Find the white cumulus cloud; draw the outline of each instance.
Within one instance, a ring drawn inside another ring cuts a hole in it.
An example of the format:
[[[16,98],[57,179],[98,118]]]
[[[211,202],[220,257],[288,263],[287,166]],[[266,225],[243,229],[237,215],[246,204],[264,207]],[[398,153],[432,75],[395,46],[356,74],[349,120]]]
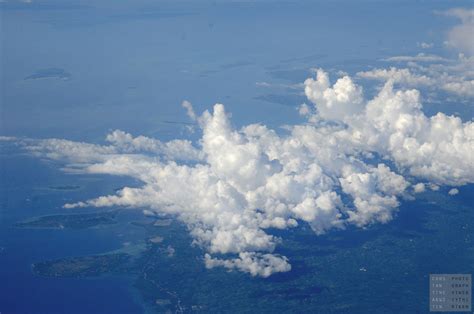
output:
[[[455,188],[453,188],[449,190],[448,194],[452,196],[457,195],[459,192],[459,190]]]
[[[330,119],[339,119],[361,112],[363,105],[362,89],[353,83],[349,76],[345,76],[337,80],[335,84],[331,87],[328,74],[321,69],[318,69],[316,73],[316,79],[309,78],[304,82],[305,86],[305,93],[309,100],[318,104],[318,109],[319,113],[323,118]]]
[[[469,55],[474,55],[474,41],[473,37],[474,29],[474,9],[454,8],[444,12],[445,15],[457,18],[461,23],[455,26],[449,31],[448,36],[447,45],[448,45],[460,51]]]
[[[222,104],[216,104],[212,110],[196,116],[190,102],[182,103],[190,117],[197,121],[202,133],[201,139],[196,144],[186,140],[161,141],[143,136],[136,137],[118,130],[107,135],[105,146],[57,139],[22,140],[23,146],[36,155],[65,162],[66,168],[81,172],[129,176],[139,180],[144,184],[137,188],[125,187],[116,193],[65,205],[69,207],[92,206],[96,207],[119,206],[146,209],[148,214],[169,214],[186,224],[195,244],[204,250],[204,263],[208,268],[219,267],[246,272],[254,276],[269,277],[272,273],[291,271],[291,260],[278,253],[278,244],[283,240],[271,234],[270,228],[285,229],[308,223],[317,235],[351,225],[362,227],[375,223],[386,223],[393,218],[402,199],[424,190],[425,184],[419,183],[409,190],[411,182],[419,180],[434,185],[462,185],[474,181],[473,139],[474,129],[472,122],[463,122],[459,118],[439,113],[431,118],[424,115],[418,90],[395,90],[391,77],[374,99],[366,100],[362,88],[346,75],[332,84],[327,73],[320,69],[315,77],[305,81],[305,93],[314,106],[305,105],[300,111],[308,117],[308,123],[287,127],[287,133],[281,134],[261,124],[251,124],[238,129],[233,128],[229,116]],[[325,123],[326,119],[339,123]]]

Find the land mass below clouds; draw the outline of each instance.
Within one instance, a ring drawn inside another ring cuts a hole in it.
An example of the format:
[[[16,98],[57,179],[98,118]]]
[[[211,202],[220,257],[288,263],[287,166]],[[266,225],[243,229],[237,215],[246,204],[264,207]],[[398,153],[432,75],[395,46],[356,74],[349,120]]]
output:
[[[69,214],[50,215],[33,218],[25,221],[16,223],[14,226],[18,228],[28,228],[51,229],[83,229],[102,226],[111,225],[117,223],[116,217],[120,210],[112,210],[110,211],[105,211],[93,213]]]

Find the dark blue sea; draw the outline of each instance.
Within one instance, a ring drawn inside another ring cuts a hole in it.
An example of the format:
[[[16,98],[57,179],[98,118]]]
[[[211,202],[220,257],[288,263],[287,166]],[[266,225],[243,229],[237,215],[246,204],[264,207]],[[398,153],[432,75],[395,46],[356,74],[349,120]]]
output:
[[[0,184],[0,283],[0,313],[139,313],[143,310],[131,291],[131,279],[124,277],[107,277],[94,279],[44,278],[33,275],[31,267],[32,263],[50,259],[96,254],[120,248],[124,242],[130,242],[142,238],[136,229],[130,230],[125,223],[106,229],[67,230],[28,229],[14,228],[13,223],[41,215],[72,213],[75,211],[63,209],[62,205],[69,200],[92,196],[98,191],[109,193],[125,182],[110,178],[79,177],[65,174],[46,162],[11,151],[0,156],[1,177]],[[55,190],[48,188],[72,183],[80,185],[80,189],[71,191]]]

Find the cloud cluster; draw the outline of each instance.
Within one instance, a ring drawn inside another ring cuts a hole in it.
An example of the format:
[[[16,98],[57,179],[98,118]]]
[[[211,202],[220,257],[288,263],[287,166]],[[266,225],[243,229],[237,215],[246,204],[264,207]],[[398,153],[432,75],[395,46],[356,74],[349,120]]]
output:
[[[211,112],[207,111],[198,117],[189,102],[182,103],[190,118],[197,121],[203,136],[197,144],[183,139],[166,142],[143,136],[135,137],[118,129],[107,136],[105,146],[57,139],[37,140],[23,140],[26,149],[41,157],[64,161],[69,171],[129,176],[140,180],[144,184],[138,188],[125,187],[115,194],[64,205],[68,208],[90,206],[98,207],[121,206],[145,209],[149,212],[170,214],[186,224],[194,243],[205,250],[204,261],[207,268],[220,267],[247,272],[254,276],[267,277],[276,272],[285,272],[292,269],[288,258],[278,253],[278,243],[283,241],[268,230],[293,228],[303,223],[310,225],[316,234],[322,234],[331,229],[353,225],[362,227],[375,223],[385,223],[392,220],[402,198],[425,191],[425,183],[418,183],[410,188],[411,182],[419,180],[431,184],[461,185],[474,181],[474,125],[441,113],[429,118],[423,114],[418,90],[396,90],[391,77],[373,99],[366,100],[362,88],[346,75],[332,85],[326,72],[318,69],[316,77],[304,81],[305,93],[314,106],[305,106],[300,112],[309,118],[306,124],[287,126],[286,133],[280,134],[262,124],[251,124],[238,129],[234,129],[222,104],[216,104]]]
[[[403,87],[417,87],[426,88],[432,91],[442,91],[465,100],[469,98],[474,98],[474,57],[466,57],[461,54],[457,60],[452,60],[446,64],[440,64],[438,63],[426,65],[421,65],[415,62],[408,62],[404,68],[391,67],[387,69],[382,68],[378,68],[367,71],[361,71],[356,74],[358,78],[385,82],[389,80]]]
[[[122,156],[127,156],[140,155],[152,157],[158,157],[164,160],[179,160],[183,161],[196,160],[201,160],[203,157],[203,153],[192,145],[191,141],[187,140],[174,140],[164,143],[159,140],[143,136],[134,137],[130,134],[120,130],[116,130],[106,136],[107,145],[99,145],[81,142],[77,142],[61,139],[28,140],[28,139],[22,141],[25,146],[32,154],[56,160],[62,160],[68,163],[71,170],[75,168],[81,169],[91,164],[102,162]]]
[[[457,59],[450,59],[431,54],[420,53],[414,56],[395,56],[388,58],[382,60],[393,63],[398,67],[391,67],[387,69],[379,68],[374,69],[357,73],[357,77],[365,79],[376,80],[384,82],[388,80],[405,87],[416,87],[427,88],[431,92],[442,91],[454,96],[459,100],[465,101],[470,98],[474,98],[474,42],[473,38],[474,28],[474,10],[459,8],[441,12],[441,14],[447,16],[454,17],[461,21],[461,24],[456,25],[448,32],[445,44],[450,47],[456,50],[459,54]],[[431,48],[432,44],[423,43],[417,45],[424,49]]]
[[[357,73],[357,76],[361,78],[381,81],[385,82],[389,80],[395,83],[398,83],[405,86],[430,86],[436,84],[434,79],[423,74],[413,73],[413,70],[406,68],[401,68],[391,67],[388,69],[381,69],[379,68],[368,71],[362,71]]]
[[[456,18],[462,23],[457,25],[450,30],[448,34],[448,39],[446,44],[468,55],[473,56],[474,54],[474,42],[473,38],[474,26],[474,9],[453,8],[445,12],[443,11],[444,15]]]
[[[458,194],[459,192],[459,190],[455,188],[451,189],[450,189],[448,193],[449,195],[453,196]]]
[[[423,49],[428,49],[433,48],[434,44],[433,43],[421,42],[422,43],[417,43],[417,46],[421,47]]]
[[[316,79],[309,78],[304,82],[306,95],[311,102],[318,104],[318,111],[320,116],[326,119],[337,119],[344,115],[352,115],[358,113],[363,107],[363,100],[362,89],[353,83],[349,76],[345,76],[337,80],[337,82],[331,87],[328,74],[319,68],[316,72]]]
[[[420,53],[415,56],[395,56],[384,59],[383,58],[384,61],[395,62],[444,62],[449,61],[449,60],[439,56],[435,55],[428,54],[422,53]]]
[[[359,114],[351,116],[340,115],[339,119],[346,123],[347,128],[336,133],[339,141],[345,141],[347,146],[353,146],[366,151],[376,152],[393,160],[401,170],[405,170],[411,175],[426,179],[439,184],[449,184],[454,185],[465,184],[474,180],[474,166],[472,154],[474,150],[474,126],[472,122],[463,122],[460,118],[439,113],[429,118],[423,113],[419,90],[394,90],[394,80],[390,77],[378,94],[366,103],[364,111]],[[317,109],[327,110],[325,105],[316,103]]]
[[[253,276],[267,277],[276,272],[286,272],[291,270],[291,266],[288,262],[288,258],[284,257],[276,256],[272,254],[264,254],[243,252],[239,254],[239,257],[234,259],[224,259],[212,258],[209,254],[205,254],[205,264],[207,268],[213,268],[218,266],[226,268],[230,270],[235,269],[249,273]]]

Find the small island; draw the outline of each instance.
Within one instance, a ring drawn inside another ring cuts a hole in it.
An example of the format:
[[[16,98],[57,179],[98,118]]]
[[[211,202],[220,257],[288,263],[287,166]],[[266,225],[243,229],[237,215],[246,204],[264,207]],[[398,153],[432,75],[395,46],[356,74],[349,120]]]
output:
[[[76,185],[59,185],[55,186],[49,186],[48,188],[51,190],[66,191],[73,190],[77,190],[81,188],[80,186]]]
[[[30,228],[53,229],[83,229],[101,226],[104,225],[109,225],[117,223],[116,218],[118,210],[104,212],[90,213],[55,215],[43,216],[22,222],[16,223],[14,226],[18,228]]]
[[[29,80],[48,79],[52,79],[69,80],[72,76],[70,73],[65,70],[61,68],[45,68],[47,69],[42,69],[38,70],[34,73],[24,78],[24,80]]]
[[[130,259],[130,255],[123,253],[115,253],[113,254],[108,254],[68,258],[61,259],[42,262],[34,263],[32,267],[34,273],[41,276],[50,277],[64,277],[75,278],[94,277],[109,273],[116,273],[124,271]]]

